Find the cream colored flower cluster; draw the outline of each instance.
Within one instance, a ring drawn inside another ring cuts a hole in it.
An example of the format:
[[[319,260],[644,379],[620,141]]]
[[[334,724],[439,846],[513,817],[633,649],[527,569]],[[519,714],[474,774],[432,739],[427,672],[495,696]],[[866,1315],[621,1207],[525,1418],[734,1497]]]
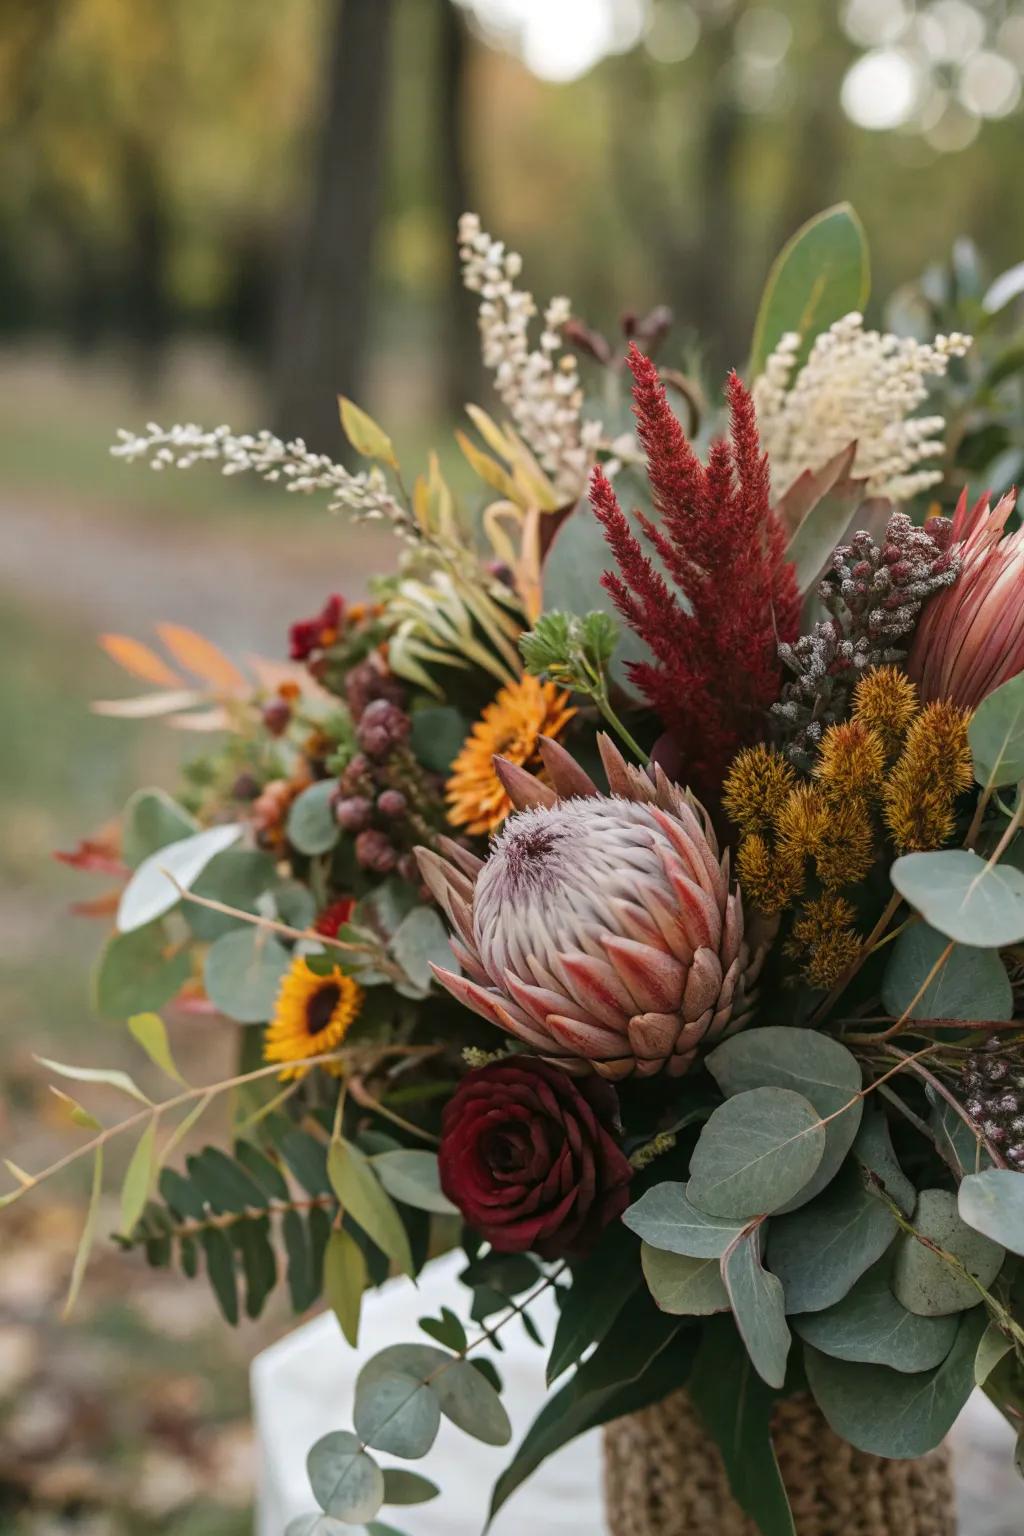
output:
[[[576,498],[583,490],[601,429],[600,423],[582,421],[583,394],[575,358],[562,349],[560,329],[572,314],[568,298],[554,297],[544,311],[539,346],[531,348],[530,325],[538,310],[533,295],[515,286],[522,269],[521,257],[483,231],[478,215],[466,213],[459,222],[459,242],[465,288],[480,295],[479,320],[484,365],[494,373],[496,391],[508,409],[519,433],[567,500]]]
[[[944,375],[950,358],[965,355],[972,339],[959,333],[936,337],[932,344],[864,329],[862,315],[853,311],[816,338],[805,365],[795,369],[801,339],[795,332],[784,335],[752,387],[762,444],[769,454],[774,495],[781,496],[804,469],[817,469],[854,440],[858,443],[853,473],[867,481],[867,493],[903,502],[942,479],[941,471],[926,464],[943,453],[944,418],[940,415],[914,415],[927,398],[929,380]]]
[[[344,510],[364,520],[385,518],[400,527],[409,521],[408,514],[389,492],[383,473],[376,468],[354,475],[327,456],[310,451],[301,438],[286,442],[265,430],[254,434],[236,435],[226,425],[209,430],[194,424],[179,424],[166,429],[150,422],[142,436],[120,428],[117,442],[110,450],[113,456],[132,462],[144,458],[157,472],[169,468],[187,469],[199,462],[219,461],[226,476],[252,472],[271,483],[283,483],[288,491],[307,494],[324,491],[330,495],[330,510]]]

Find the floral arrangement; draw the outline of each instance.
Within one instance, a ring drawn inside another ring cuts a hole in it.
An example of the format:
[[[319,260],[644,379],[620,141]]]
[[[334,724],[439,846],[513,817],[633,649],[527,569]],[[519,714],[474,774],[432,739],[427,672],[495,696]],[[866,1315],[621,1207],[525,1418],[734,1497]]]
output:
[[[537,315],[517,258],[466,216],[459,246],[503,420],[472,407],[457,446],[484,491],[468,523],[437,456],[410,483],[383,428],[343,399],[340,423],[369,468],[356,473],[296,442],[190,425],[123,435],[115,454],[165,470],[207,461],[392,525],[401,545],[396,568],[358,605],[335,595],[290,630],[289,660],[236,663],[195,632],[159,624],[162,652],[133,637],[105,635],[109,656],[150,690],[96,708],[215,735],[176,795],[140,790],[112,835],[61,857],[117,881],[98,908],[117,914],[95,976],[98,1013],[120,1020],[171,1086],[154,1099],[123,1071],[45,1062],[61,1082],[106,1083],[135,1103],[112,1125],[60,1090],[85,1143],[38,1173],[10,1164],[9,1205],[76,1158],[93,1157],[92,1198],[70,1288],[74,1300],[95,1234],[108,1143],[130,1141],[116,1241],[152,1264],[204,1272],[229,1323],[257,1315],[282,1281],[297,1314],[324,1298],[354,1346],[364,1290],[461,1245],[465,1295],[362,1367],[352,1425],[331,1427],[308,1458],[315,1512],[291,1536],[355,1526],[384,1533],[378,1511],[436,1495],[429,1479],[396,1463],[426,1457],[443,1416],[488,1444],[511,1438],[494,1355],[510,1322],[536,1333],[530,1303],[549,1288],[560,1306],[546,1373],[554,1391],[497,1486],[494,1509],[565,1439],[685,1387],[722,1451],[737,1498],[766,1534],[796,1529],[769,1445],[773,1401],[808,1388],[834,1431],[861,1451],[914,1458],[940,1443],[976,1383],[1024,1431],[1024,649],[1024,537],[1003,481],[1020,414],[1012,303],[950,295],[975,328],[926,339],[864,330],[868,261],[860,223],[842,206],[806,225],[777,259],[758,314],[747,383],[730,374],[720,423],[699,381],[657,364],[668,316],[626,319],[627,360],[558,298]],[[198,1088],[183,1081],[173,1054],[175,1023],[190,1009],[238,1031],[240,1064],[230,1080]],[[198,1124],[227,1096],[230,1133],[204,1148]]]

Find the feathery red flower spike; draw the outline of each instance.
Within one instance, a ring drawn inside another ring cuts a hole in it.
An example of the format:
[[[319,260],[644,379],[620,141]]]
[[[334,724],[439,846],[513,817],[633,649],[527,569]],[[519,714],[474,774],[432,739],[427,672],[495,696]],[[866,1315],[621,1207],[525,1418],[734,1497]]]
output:
[[[635,514],[665,573],[643,549],[603,472],[594,470],[589,498],[620,570],[603,574],[602,582],[627,624],[648,646],[655,660],[629,663],[630,677],[661,719],[673,748],[682,756],[686,780],[697,794],[715,801],[726,769],[737,749],[764,737],[767,713],[783,686],[777,644],[795,639],[799,631],[800,598],[793,565],[784,561],[785,530],[771,509],[767,456],[761,453],[752,399],[735,373],[729,374],[730,440],[713,443],[706,468],[695,455],[670,407],[654,363],[633,344],[628,359],[634,378],[634,411],[659,521]]]

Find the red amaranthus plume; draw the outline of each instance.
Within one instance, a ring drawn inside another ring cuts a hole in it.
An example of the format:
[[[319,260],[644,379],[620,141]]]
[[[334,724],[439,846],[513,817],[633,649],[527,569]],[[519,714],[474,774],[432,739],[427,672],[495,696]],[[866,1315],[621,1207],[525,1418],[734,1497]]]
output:
[[[639,523],[664,571],[642,547],[604,474],[595,469],[590,498],[619,570],[602,578],[625,621],[647,644],[655,661],[631,663],[631,678],[661,718],[671,743],[683,758],[686,780],[700,796],[717,799],[725,769],[739,747],[763,737],[766,715],[783,686],[777,643],[795,639],[799,629],[799,594],[793,566],[784,560],[785,532],[771,509],[767,458],[761,453],[751,397],[734,372],[729,378],[730,440],[713,444],[706,467],[698,460],[669,404],[654,364],[633,344],[628,359],[635,379],[634,408],[659,522],[638,514]]]

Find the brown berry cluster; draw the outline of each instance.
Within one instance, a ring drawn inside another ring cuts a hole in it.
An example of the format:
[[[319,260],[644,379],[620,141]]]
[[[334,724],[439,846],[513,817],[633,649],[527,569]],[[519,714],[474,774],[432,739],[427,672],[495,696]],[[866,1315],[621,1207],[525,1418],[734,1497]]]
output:
[[[359,711],[356,727],[358,750],[340,774],[333,806],[338,825],[354,838],[356,860],[365,871],[382,877],[396,871],[404,879],[419,884],[418,866],[412,850],[417,844],[432,843],[443,818],[439,781],[423,769],[408,746],[413,721],[393,695],[394,689],[387,690],[392,696],[372,696]],[[366,690],[372,680],[358,677],[356,668],[350,680],[355,685],[348,690],[350,707],[357,703],[357,690]]]
[[[994,1037],[981,1049],[967,1056],[961,1086],[966,1095],[964,1106],[968,1114],[988,1140],[1005,1158],[1010,1167],[1024,1172],[1024,1042],[1009,1044]]]

